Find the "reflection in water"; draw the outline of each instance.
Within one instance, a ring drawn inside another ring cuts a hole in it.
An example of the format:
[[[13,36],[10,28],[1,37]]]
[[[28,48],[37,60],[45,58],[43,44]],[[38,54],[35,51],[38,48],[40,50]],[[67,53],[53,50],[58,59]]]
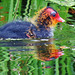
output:
[[[30,74],[34,75],[32,74],[36,75],[36,73],[40,75],[45,74],[48,72],[49,74],[49,72],[52,73],[53,71],[53,75],[57,72],[54,70],[58,69],[60,74],[61,75],[61,71],[62,71],[62,74],[64,74],[64,70],[63,72],[62,70],[66,69],[67,70],[68,68],[68,71],[71,71],[69,70],[72,67],[72,71],[74,72],[74,70],[75,70],[73,65],[74,65],[75,64],[75,61],[73,57],[75,56],[73,52],[71,51],[73,50],[74,52],[74,48],[71,50],[70,48],[69,50],[70,46],[69,47],[65,46],[60,46],[60,48],[62,48],[63,49],[59,49],[56,48],[54,43],[53,42],[54,39],[42,39],[32,40],[28,39],[30,40],[6,40],[8,41],[4,40],[0,40],[0,46],[7,46],[5,47],[0,47],[0,57],[1,55],[0,62],[1,60],[0,65],[1,65],[0,68],[0,72],[3,73],[3,72],[6,73],[7,71],[8,75],[11,75],[11,73],[15,75],[15,74],[18,75],[26,75]],[[65,54],[66,55],[63,55],[63,51],[61,50],[64,49],[66,50],[64,50]],[[5,65],[4,68],[3,67],[2,69],[3,65]],[[72,65],[70,65],[68,64],[73,64]],[[65,72],[66,74],[67,72],[65,71]],[[58,58],[59,57],[61,58]],[[57,58],[59,59],[56,59]],[[68,72],[69,73],[71,72]]]
[[[57,49],[55,48],[55,44],[52,44],[53,41],[51,40],[48,41],[49,44],[39,45],[37,47],[37,52],[36,50],[38,59],[46,61],[48,61],[58,58],[58,57],[63,55],[63,53],[61,49]]]
[[[61,49],[56,49],[55,44],[53,44],[53,39],[41,39],[43,40],[39,39],[41,40],[31,40],[29,43],[27,42],[24,47],[23,45],[22,47],[22,43],[24,44],[24,41],[27,41],[25,40],[21,41],[20,39],[20,41],[16,41],[17,43],[20,42],[21,42],[21,43],[19,43],[19,46],[12,47],[14,46],[12,42],[11,45],[7,43],[7,44],[11,46],[7,51],[9,51],[10,58],[9,59],[11,60],[8,61],[9,65],[9,66],[13,66],[8,68],[12,70],[7,73],[13,72],[11,73],[14,73],[24,75],[33,74],[31,75],[35,74],[36,75],[36,70],[37,72],[41,70],[42,71],[38,73],[40,74],[40,73],[44,74],[44,69],[48,69],[46,68],[50,69],[49,68],[53,69],[56,67],[54,66],[52,66],[55,65],[55,63],[52,65],[53,64],[45,64],[47,63],[51,63],[47,61],[55,62],[54,61],[51,60],[55,59],[58,58],[58,57],[63,55],[63,53]],[[33,42],[31,43],[30,44],[31,41]],[[6,46],[6,43],[5,44]]]
[[[53,44],[53,39],[41,39],[39,40],[35,41],[37,40],[30,40],[30,42],[25,40],[8,40],[8,43],[6,40],[2,41],[4,40],[0,41],[0,46],[4,46],[13,47],[18,47],[17,49],[15,48],[16,49],[12,48],[14,49],[10,48],[11,49],[7,51],[34,51],[35,53],[34,52],[35,57],[36,57],[41,60],[48,61],[58,58],[58,57],[63,55],[62,49],[56,49],[55,44]],[[21,47],[20,49],[19,46],[26,46],[26,47],[22,49]],[[34,46],[37,48],[32,47],[34,48],[32,49],[28,46]],[[30,48],[25,48],[28,47]]]

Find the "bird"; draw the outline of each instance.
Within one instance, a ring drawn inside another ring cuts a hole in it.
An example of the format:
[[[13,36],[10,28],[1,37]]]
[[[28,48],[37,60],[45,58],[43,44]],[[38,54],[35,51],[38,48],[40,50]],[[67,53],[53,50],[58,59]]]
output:
[[[60,17],[58,12],[51,7],[50,6],[46,6],[48,7],[45,7],[41,9],[39,9],[41,10],[37,12],[37,13],[29,22],[27,21],[18,20],[10,22],[1,27],[0,28],[0,38],[4,38],[4,39],[8,38],[12,38],[16,39],[21,38],[23,39],[28,38],[33,38],[31,39],[38,38],[36,39],[41,38],[39,39],[43,38],[42,39],[48,38],[52,38],[53,36],[53,29],[56,25],[58,22],[65,22],[65,20]]]

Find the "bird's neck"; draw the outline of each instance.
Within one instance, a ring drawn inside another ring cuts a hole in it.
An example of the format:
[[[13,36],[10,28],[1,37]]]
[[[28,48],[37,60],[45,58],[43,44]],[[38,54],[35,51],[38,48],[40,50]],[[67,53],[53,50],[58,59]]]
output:
[[[47,15],[46,17],[42,17],[38,15],[34,16],[31,20],[31,23],[35,25],[36,27],[41,28],[52,28],[56,26],[56,25],[52,19]]]

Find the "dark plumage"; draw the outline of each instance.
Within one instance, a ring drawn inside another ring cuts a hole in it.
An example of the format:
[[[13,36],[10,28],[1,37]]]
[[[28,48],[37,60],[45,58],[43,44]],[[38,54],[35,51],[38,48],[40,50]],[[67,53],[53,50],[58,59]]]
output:
[[[50,38],[52,36],[52,29],[49,28],[49,30],[45,29],[44,27],[40,28],[40,30],[34,25],[32,23],[29,22],[24,22],[24,21],[13,21],[14,22],[8,23],[4,26],[2,28],[0,28],[0,38],[29,38],[29,37],[32,37],[32,38],[47,38],[47,37]],[[27,35],[27,34],[29,34]],[[28,36],[28,35],[30,35]]]

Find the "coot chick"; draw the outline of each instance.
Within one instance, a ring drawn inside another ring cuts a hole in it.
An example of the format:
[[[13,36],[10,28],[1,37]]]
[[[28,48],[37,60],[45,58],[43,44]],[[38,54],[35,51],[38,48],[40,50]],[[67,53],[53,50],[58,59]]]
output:
[[[0,29],[0,38],[13,38],[15,39],[20,38],[24,38],[22,39],[27,38],[43,38],[41,39],[46,38],[52,38],[53,34],[53,29],[56,25],[58,22],[64,22],[65,20],[60,17],[58,12],[52,8],[50,7],[43,7],[45,8],[41,9],[35,17],[34,16],[32,20],[31,18],[31,22],[23,21],[18,20],[20,21],[14,21],[6,24],[2,27]]]

